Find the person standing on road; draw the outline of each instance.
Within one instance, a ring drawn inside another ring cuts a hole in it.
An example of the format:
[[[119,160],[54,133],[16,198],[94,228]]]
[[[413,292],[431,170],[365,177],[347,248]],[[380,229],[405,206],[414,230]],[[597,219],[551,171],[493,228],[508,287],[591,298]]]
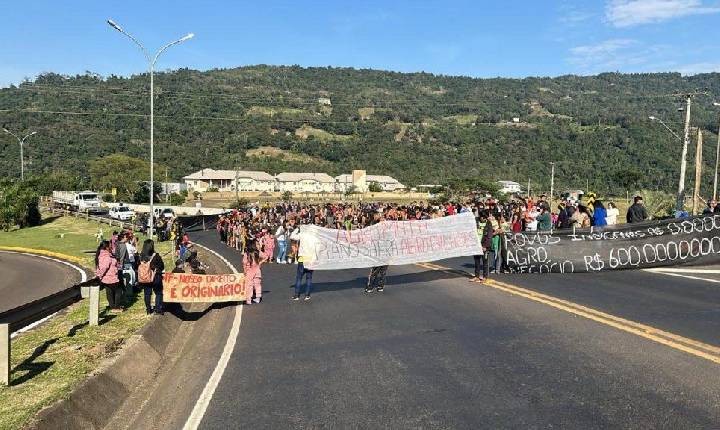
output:
[[[262,278],[261,265],[264,261],[258,248],[255,240],[248,243],[246,251],[243,256],[243,268],[246,299],[245,304],[248,305],[261,303],[262,299]],[[252,297],[254,293],[255,298]]]
[[[614,202],[609,202],[606,211],[606,221],[607,225],[616,225],[619,214],[619,211],[616,206]]]
[[[284,220],[281,225],[277,229],[275,233],[275,238],[277,239],[278,249],[277,263],[283,264],[287,263],[287,224]]]
[[[161,256],[155,252],[153,239],[146,239],[143,244],[143,248],[141,254],[138,275],[140,285],[144,291],[144,299],[147,315],[152,313],[159,314],[163,314],[163,287],[162,278],[165,267]],[[155,307],[151,308],[151,297],[154,292],[155,296]]]
[[[540,207],[540,214],[536,217],[537,223],[537,231],[550,231],[552,227],[552,218],[547,205],[543,204]]]
[[[368,281],[367,285],[365,289],[365,293],[369,293],[374,290],[378,292],[383,292],[385,284],[388,265],[381,266],[377,266],[372,268],[368,277]],[[383,220],[383,216],[382,212],[376,212],[373,219],[370,224],[373,225],[381,223]]]
[[[294,294],[291,300],[295,301],[299,300],[300,293],[302,288],[302,280],[305,276],[306,285],[305,296],[305,300],[310,300],[311,297],[312,287],[313,270],[307,269],[304,265],[303,257],[299,255],[297,261],[298,261],[294,291]]]
[[[111,245],[109,241],[102,241],[97,249],[95,257],[96,277],[98,278],[101,287],[105,288],[108,302],[108,308],[111,313],[123,312],[122,305],[123,295],[118,275],[117,261],[110,251]]]
[[[594,209],[593,212],[593,221],[592,225],[596,227],[603,227],[608,225],[607,220],[607,211],[601,200],[595,200],[593,204]]]
[[[485,251],[481,247],[481,254],[475,255],[473,256],[474,264],[474,276],[470,280],[470,282],[480,282],[484,279],[481,276],[481,268],[483,264],[483,258]],[[487,221],[484,213],[480,213],[477,222],[477,234],[482,244],[484,231]]]
[[[643,198],[640,196],[635,196],[633,205],[628,209],[626,217],[627,223],[638,223],[644,221],[648,219],[648,215],[645,207],[644,206]]]

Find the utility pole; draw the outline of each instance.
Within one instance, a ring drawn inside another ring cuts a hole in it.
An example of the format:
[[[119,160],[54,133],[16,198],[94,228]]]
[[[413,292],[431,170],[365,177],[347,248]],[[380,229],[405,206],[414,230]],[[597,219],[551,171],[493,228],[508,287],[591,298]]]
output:
[[[551,214],[553,209],[554,185],[555,163],[551,162],[551,174],[550,187],[549,206],[549,210]],[[551,223],[551,231],[550,229],[551,233],[553,229],[553,223]]]
[[[239,196],[238,183],[238,179],[239,173],[237,167],[235,170],[235,190],[236,202],[239,202]]]
[[[683,147],[681,157],[681,165],[676,208],[677,212],[681,212],[684,206],[685,186],[685,180],[687,163],[686,159],[687,155],[688,147],[690,140],[690,131],[691,105],[692,95],[688,94],[686,100],[686,114],[684,132]]]
[[[697,216],[697,211],[699,206],[700,194],[702,163],[702,148],[703,144],[702,131],[698,129],[697,143],[696,147],[695,168],[695,186],[694,190],[693,201],[692,214]]]
[[[717,200],[718,177],[718,167],[720,160],[720,126],[718,132],[718,140],[716,148],[716,158],[714,176],[713,196],[713,200]],[[720,108],[720,103],[714,101],[713,105]]]
[[[166,166],[165,175],[164,191],[166,198],[166,203],[170,202],[169,201],[168,182],[168,169]]]
[[[528,178],[528,185],[527,190],[528,198],[530,198],[530,178]]]

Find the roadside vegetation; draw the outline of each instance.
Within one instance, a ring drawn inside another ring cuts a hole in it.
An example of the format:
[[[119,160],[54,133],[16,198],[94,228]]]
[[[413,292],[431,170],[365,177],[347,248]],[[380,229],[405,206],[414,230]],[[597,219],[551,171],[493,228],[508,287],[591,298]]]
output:
[[[101,292],[101,306],[100,325],[96,327],[88,326],[88,300],[82,300],[40,326],[20,335],[12,340],[11,385],[7,387],[0,387],[0,429],[17,429],[28,423],[39,410],[66,396],[89,375],[99,369],[108,358],[112,357],[128,338],[135,333],[148,321],[141,295],[130,298],[127,310],[119,315],[106,314],[103,310],[107,304],[104,293]],[[102,228],[106,238],[112,233],[107,225],[69,217],[45,217],[41,225],[0,233],[0,246],[31,248],[61,253],[80,259],[82,266],[92,269],[95,248],[98,244],[95,235]],[[165,253],[171,250],[170,242],[158,243],[158,252]],[[172,254],[164,256],[166,265],[172,266]],[[18,288],[31,287],[18,284]]]

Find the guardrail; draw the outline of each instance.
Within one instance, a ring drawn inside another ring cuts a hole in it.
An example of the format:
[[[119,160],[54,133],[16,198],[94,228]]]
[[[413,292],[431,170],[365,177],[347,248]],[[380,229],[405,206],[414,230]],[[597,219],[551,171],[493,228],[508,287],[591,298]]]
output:
[[[99,319],[99,285],[92,285],[96,280],[90,280],[45,297],[4,312],[0,313],[0,385],[10,385],[11,357],[11,334],[46,318],[81,300],[83,296],[81,288],[89,288],[90,307],[88,320],[90,325],[98,325]]]
[[[93,221],[107,224],[110,226],[117,226],[121,228],[127,229],[141,226],[107,217],[103,217],[95,215],[91,215],[87,212],[70,211],[65,209],[55,208],[51,206],[45,206],[40,208],[52,214],[59,214],[64,216],[68,216],[85,219],[88,221]]]

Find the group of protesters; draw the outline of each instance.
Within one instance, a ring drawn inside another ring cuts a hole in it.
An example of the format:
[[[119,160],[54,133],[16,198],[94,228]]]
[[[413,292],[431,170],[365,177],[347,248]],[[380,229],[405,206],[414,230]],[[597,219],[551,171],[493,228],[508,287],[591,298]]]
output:
[[[120,232],[113,232],[111,240],[101,240],[95,255],[96,274],[101,286],[105,289],[110,313],[119,313],[123,312],[128,299],[140,291],[144,292],[146,311],[148,315],[154,313],[163,314],[162,293],[162,276],[165,269],[163,259],[155,250],[155,242],[151,239],[146,239],[142,244],[142,248],[138,250],[139,240],[132,230],[125,230]],[[151,300],[153,292],[155,296],[155,306],[151,307]]]
[[[163,295],[163,276],[165,265],[162,256],[155,251],[155,241],[149,237],[140,244],[134,230],[131,228],[120,231],[114,231],[109,240],[104,239],[101,231],[98,235],[98,245],[95,255],[95,273],[100,284],[106,291],[109,313],[117,314],[123,312],[130,298],[143,291],[146,314],[164,314]],[[174,244],[175,267],[172,271],[176,273],[189,270],[193,273],[203,273],[204,269],[189,238],[175,218],[161,220],[158,226],[163,228],[155,230],[159,241],[173,240]],[[154,305],[152,299],[153,294],[155,296]]]
[[[483,282],[492,273],[508,273],[510,269],[504,258],[507,234],[513,233],[607,226],[617,224],[620,216],[617,206],[612,202],[605,204],[592,193],[582,199],[564,198],[554,213],[546,196],[521,198],[516,197],[502,203],[492,198],[465,201],[460,203],[433,204],[416,202],[405,205],[379,202],[308,204],[288,202],[262,205],[258,203],[233,210],[219,216],[217,227],[220,240],[244,255],[243,266],[246,277],[246,304],[259,304],[262,300],[262,264],[297,264],[294,295],[291,300],[298,300],[305,286],[305,301],[310,299],[312,288],[312,271],[305,267],[298,253],[301,227],[308,224],[343,230],[356,230],[384,221],[425,220],[469,212],[475,216],[483,254],[474,256],[475,270],[471,282]],[[383,291],[387,266],[372,268],[365,291]],[[641,196],[637,196],[626,217],[627,222],[639,222],[648,218]]]

